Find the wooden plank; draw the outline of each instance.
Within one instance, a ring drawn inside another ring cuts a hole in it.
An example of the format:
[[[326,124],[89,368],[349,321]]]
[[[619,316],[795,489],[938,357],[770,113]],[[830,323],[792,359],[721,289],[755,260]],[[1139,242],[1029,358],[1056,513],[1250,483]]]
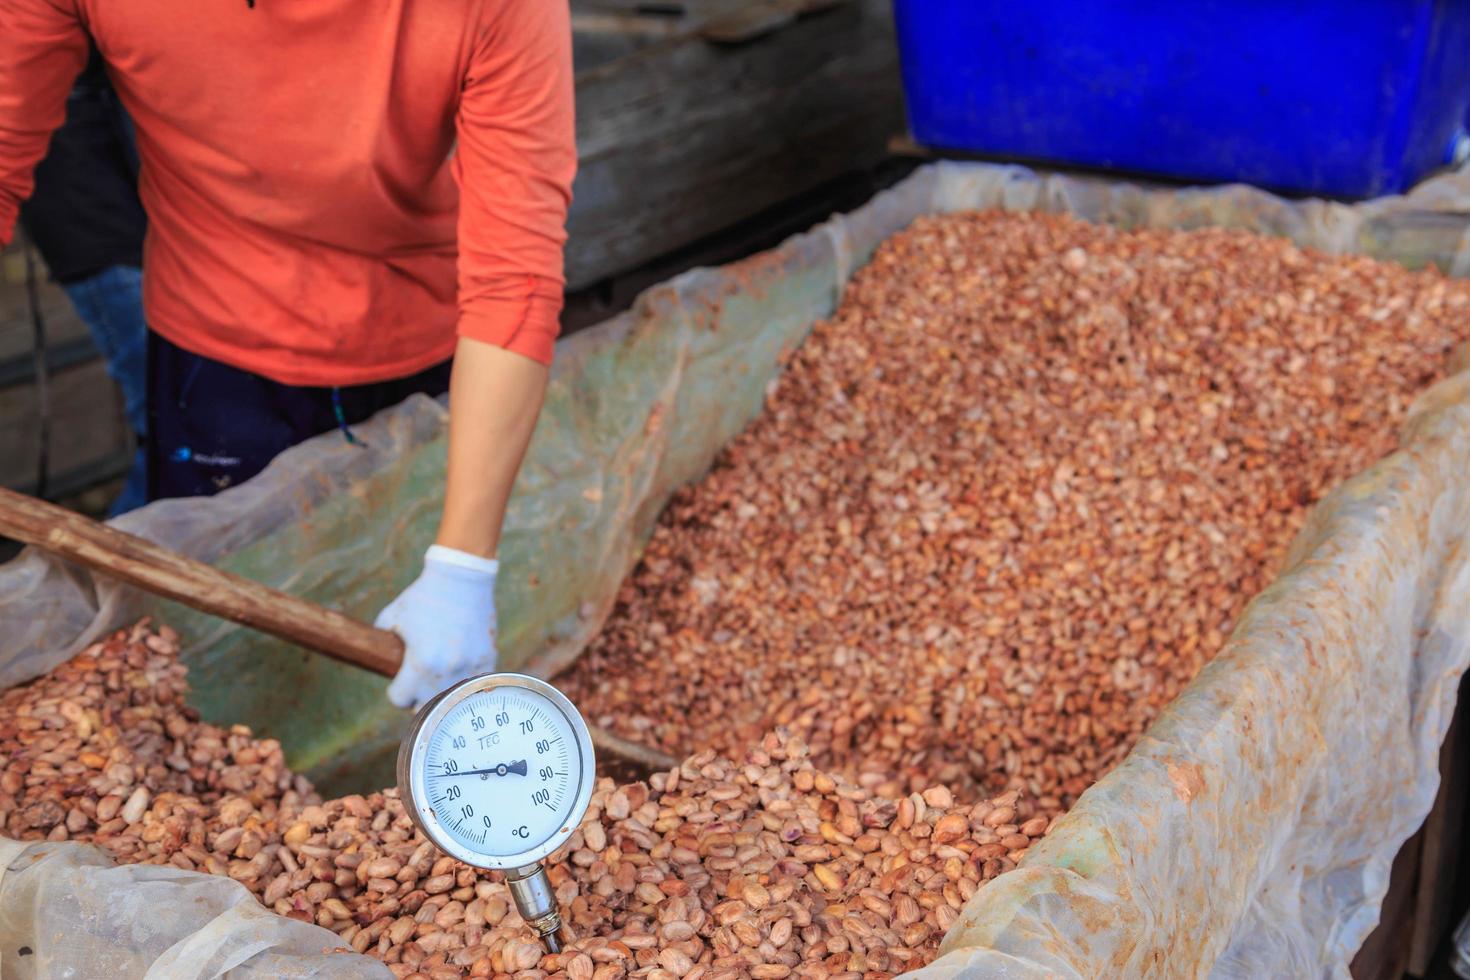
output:
[[[940,158],[938,154],[932,149],[914,141],[911,135],[907,133],[899,133],[892,136],[888,142],[889,152],[896,156],[905,157],[926,161]]]
[[[1407,841],[1396,857],[1392,867],[1389,888],[1383,904],[1378,927],[1370,934],[1351,964],[1351,974],[1354,980],[1402,980],[1409,958],[1421,855],[1424,835],[1422,829]]]
[[[640,293],[691,268],[724,265],[776,247],[787,238],[805,232],[833,214],[855,210],[914,170],[914,162],[896,158],[883,161],[877,167],[844,175],[673,252],[643,264],[629,272],[604,279],[593,288],[568,292],[561,319],[564,337],[600,323],[629,308]]]
[[[741,9],[711,19],[700,25],[697,34],[704,40],[725,44],[744,43],[771,33],[793,22],[798,14],[797,10],[783,0],[770,0],[764,3],[752,4]]]
[[[667,38],[685,31],[682,19],[620,12],[573,12],[571,22],[574,33],[585,34],[605,34],[628,35],[645,38]]]
[[[886,139],[903,126],[902,101],[891,15],[886,0],[862,0],[803,17],[747,45],[715,45],[690,36],[653,44],[624,58],[577,75],[579,171],[569,223],[567,270],[569,288],[582,288],[695,241],[841,175],[869,167],[886,155]]]
[[[48,471],[53,474],[79,470],[130,450],[131,437],[119,395],[100,358],[50,375],[51,424]],[[0,484],[11,487],[32,486],[37,473],[39,408],[35,384],[29,383],[0,390]]]
[[[1464,841],[1467,829],[1467,805],[1470,801],[1470,724],[1466,720],[1466,702],[1470,695],[1470,674],[1461,681],[1456,711],[1440,754],[1441,783],[1434,806],[1424,826],[1424,845],[1412,936],[1409,972],[1417,976],[1425,975],[1446,932],[1455,926],[1458,871],[1464,855]]]
[[[728,44],[747,43],[792,23],[799,17],[831,8],[850,0],[751,0],[727,11],[709,16],[699,23],[696,33],[705,40]]]
[[[14,243],[0,254],[0,361],[28,355],[33,349],[33,331],[25,285],[25,263],[20,244]],[[87,330],[60,287],[45,279],[46,273],[42,266],[40,289],[41,307],[45,319],[48,342],[53,345],[89,337]]]
[[[122,403],[86,328],[59,287],[45,280],[45,269],[41,268],[40,296],[49,355],[51,433],[48,466],[48,492],[76,491],[76,476],[115,473],[117,460],[131,455],[131,435],[124,416]],[[37,482],[39,407],[33,369],[34,333],[25,283],[25,264],[21,244],[14,243],[0,255],[0,377],[0,485],[33,490]]]

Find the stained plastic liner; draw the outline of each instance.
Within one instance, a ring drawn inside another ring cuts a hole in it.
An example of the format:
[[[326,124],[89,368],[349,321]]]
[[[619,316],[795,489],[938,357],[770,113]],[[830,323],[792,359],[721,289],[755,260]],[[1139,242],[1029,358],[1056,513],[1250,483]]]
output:
[[[322,927],[280,917],[265,909],[242,885],[228,878],[164,867],[117,867],[100,848],[74,843],[25,843],[0,839],[0,975],[7,980],[142,978],[149,980],[208,980],[219,976],[237,980],[387,980],[393,976],[386,966],[343,948],[338,936]]]
[[[925,976],[1339,976],[1376,921],[1394,853],[1428,812],[1438,783],[1437,753],[1470,650],[1470,572],[1462,553],[1470,516],[1470,380],[1458,375],[1421,397],[1401,450],[1324,501],[1296,542],[1286,572],[1251,605],[1230,642],[1114,771],[1092,788],[1020,867],[977,892]],[[860,209],[739,264],[688,273],[645,293],[632,311],[560,344],[547,404],[513,498],[501,551],[502,665],[548,676],[573,661],[601,625],[669,495],[705,472],[719,449],[757,415],[782,359],[837,303],[846,281],[882,241],[921,214],[994,207],[1062,212],[1127,227],[1237,226],[1333,253],[1354,252],[1470,276],[1470,173],[1435,178],[1409,195],[1356,205],[1284,200],[1250,188],[1159,189],[975,163],[930,165]],[[368,619],[415,575],[441,504],[447,418],[440,403],[417,397],[356,429],[364,449],[331,432],[285,454],[255,480],[208,500],[164,501],[117,519],[116,525],[247,576]],[[391,754],[408,718],[385,705],[382,680],[142,595],[31,551],[0,570],[0,684],[13,684],[45,672],[104,633],[145,613],[160,613],[185,635],[196,704],[214,721],[247,723],[286,744],[290,762],[329,790],[387,784]],[[35,934],[35,923],[13,908],[6,889],[0,893],[0,976],[8,980],[16,938]],[[135,886],[157,887],[159,868],[111,868],[108,908],[127,909]],[[179,921],[175,941],[187,942],[198,925]],[[103,933],[119,923],[81,922],[76,929]],[[200,881],[200,875],[168,871],[168,880]],[[43,922],[52,904],[30,905]]]

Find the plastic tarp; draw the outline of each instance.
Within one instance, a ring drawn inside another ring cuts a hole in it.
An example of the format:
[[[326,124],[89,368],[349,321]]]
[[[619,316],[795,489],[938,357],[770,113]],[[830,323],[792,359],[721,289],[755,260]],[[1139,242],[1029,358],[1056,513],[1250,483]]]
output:
[[[262,907],[244,887],[234,880],[166,867],[117,867],[101,849],[74,843],[21,843],[0,838],[0,976],[7,980],[134,978],[160,980],[388,980],[392,975],[385,965],[343,949],[339,937],[322,927],[279,917]]]
[[[701,476],[722,446],[758,414],[783,352],[800,344],[813,322],[833,312],[845,282],[882,241],[923,213],[993,206],[1068,211],[1105,223],[1162,227],[1228,225],[1284,235],[1331,252],[1358,251],[1470,273],[1470,251],[1460,248],[1467,194],[1463,177],[1434,181],[1409,196],[1355,206],[1285,200],[1240,186],[1202,190],[1156,190],[1093,178],[1041,177],[1021,168],[946,164],[923,169],[854,213],[836,218],[772,250],[723,268],[690,272],[644,293],[632,311],[560,343],[548,399],[508,512],[499,585],[502,666],[548,675],[572,661],[605,619],[621,582],[673,490]],[[163,501],[118,519],[118,526],[214,564],[369,621],[414,575],[437,526],[446,451],[446,412],[436,401],[417,397],[357,428],[360,447],[332,431],[286,453],[256,479],[208,500]],[[216,723],[245,722],[286,745],[289,762],[329,793],[370,789],[391,779],[395,747],[408,719],[383,698],[384,680],[90,575],[30,551],[0,569],[0,622],[11,624],[0,641],[0,685],[10,685],[50,668],[110,629],[156,612],[184,635],[197,708]]]
[[[980,891],[950,934],[933,976],[1260,975],[1262,971],[1338,974],[1376,920],[1393,853],[1428,811],[1438,779],[1435,759],[1467,652],[1456,600],[1467,593],[1458,547],[1468,516],[1460,482],[1470,473],[1466,410],[1451,384],[1415,420],[1407,447],[1331,499],[1299,540],[1292,569],[1256,602],[1227,648],[1116,770],[1093,788],[1019,870]],[[548,675],[572,661],[600,626],[670,493],[704,473],[721,446],[756,415],[784,354],[835,308],[845,282],[883,240],[925,213],[992,207],[1062,211],[1128,227],[1232,226],[1280,235],[1329,252],[1358,252],[1469,275],[1470,176],[1439,177],[1407,196],[1354,205],[1284,200],[1251,188],[1157,189],[976,163],[928,166],[863,207],[739,264],[687,273],[644,294],[631,312],[560,343],[548,401],[511,503],[501,554],[502,665]],[[164,501],[119,519],[119,526],[244,575],[367,619],[413,576],[438,519],[445,454],[445,414],[440,404],[418,397],[358,428],[359,448],[331,432],[285,454],[258,478],[209,500]],[[330,790],[386,783],[404,716],[385,705],[382,680],[146,597],[32,552],[0,569],[0,685],[40,674],[109,629],[157,611],[185,635],[197,706],[218,722],[245,722],[286,744],[290,761]]]
[[[1252,602],[1224,649],[1153,725],[1123,763],[1092,787],[1016,870],[977,893],[923,977],[1179,977],[1349,976],[1349,961],[1376,924],[1397,848],[1417,829],[1433,804],[1439,780],[1438,750],[1454,710],[1458,681],[1470,654],[1470,373],[1460,373],[1421,396],[1399,451],[1324,499],[1294,543],[1283,574]]]

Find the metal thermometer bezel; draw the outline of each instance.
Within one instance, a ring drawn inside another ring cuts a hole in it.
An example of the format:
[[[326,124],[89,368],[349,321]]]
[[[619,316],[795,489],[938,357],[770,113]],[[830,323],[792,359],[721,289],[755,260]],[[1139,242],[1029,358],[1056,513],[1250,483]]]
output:
[[[400,748],[397,763],[397,779],[409,815],[428,840],[445,853],[466,864],[489,870],[514,870],[538,863],[567,841],[587,810],[596,780],[593,744],[584,719],[569,699],[550,684],[538,678],[515,673],[490,673],[461,681],[427,702],[418,714]],[[436,730],[450,712],[469,697],[507,687],[520,688],[542,696],[563,714],[575,735],[580,764],[579,785],[567,821],[536,846],[511,855],[497,856],[466,848],[443,827],[432,807],[418,803],[427,799],[424,759]]]

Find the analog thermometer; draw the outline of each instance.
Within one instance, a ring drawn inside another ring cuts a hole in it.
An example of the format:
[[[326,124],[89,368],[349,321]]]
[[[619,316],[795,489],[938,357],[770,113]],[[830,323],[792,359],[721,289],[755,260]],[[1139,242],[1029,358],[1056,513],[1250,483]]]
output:
[[[446,690],[422,707],[398,753],[397,778],[402,798],[417,827],[443,852],[476,868],[503,870],[518,910],[552,952],[559,952],[560,915],[541,861],[564,842],[578,826],[588,806],[595,779],[595,759],[588,729],[574,705],[549,683],[527,676],[502,672],[470,678]]]

